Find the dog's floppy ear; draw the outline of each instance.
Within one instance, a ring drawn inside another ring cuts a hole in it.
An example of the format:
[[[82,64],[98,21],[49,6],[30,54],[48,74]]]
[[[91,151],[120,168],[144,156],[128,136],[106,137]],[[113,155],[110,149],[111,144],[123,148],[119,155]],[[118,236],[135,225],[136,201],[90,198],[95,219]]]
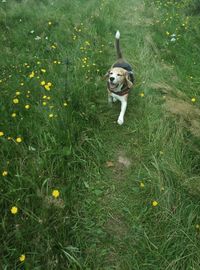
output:
[[[130,80],[129,77],[129,73],[127,72],[126,71],[125,78],[128,88],[130,88],[134,85],[133,84]]]
[[[110,71],[110,68],[105,75],[104,74],[103,79],[108,79]]]

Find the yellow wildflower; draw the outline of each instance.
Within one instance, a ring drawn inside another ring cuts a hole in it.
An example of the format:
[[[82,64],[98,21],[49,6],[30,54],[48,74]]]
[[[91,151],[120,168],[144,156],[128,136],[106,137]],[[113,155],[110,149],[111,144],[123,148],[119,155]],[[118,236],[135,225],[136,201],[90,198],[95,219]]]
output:
[[[21,262],[24,262],[26,258],[25,254],[22,254],[19,258],[20,263]]]
[[[58,190],[53,190],[52,192],[52,196],[56,198],[59,197],[60,193]]]
[[[41,72],[46,73],[46,69],[41,69]]]
[[[45,102],[42,103],[44,107],[45,106],[48,104]]]
[[[140,94],[141,97],[144,97],[144,93],[142,91]]]
[[[53,116],[53,114],[49,114],[49,118],[52,118]]]
[[[143,187],[145,186],[143,182],[141,182],[140,185],[141,188],[145,188]]]
[[[193,103],[196,102],[196,98],[193,97],[191,100]]]
[[[0,136],[1,138],[4,134],[4,132],[2,131],[0,131]]]
[[[52,23],[50,20],[48,23],[49,26],[53,24]]]
[[[14,100],[13,98],[13,103],[16,104],[20,103],[19,102],[19,99],[15,98]]]
[[[16,113],[12,113],[11,117],[12,115],[12,117],[16,117]]]
[[[44,86],[46,83],[45,81],[41,81],[40,85]]]
[[[67,102],[63,102],[65,103],[62,105],[67,106],[68,105]]]
[[[152,206],[156,207],[158,204],[158,202],[157,201],[153,201],[152,204]]]
[[[17,137],[16,140],[17,143],[21,143],[22,142],[22,138],[21,137]]]
[[[26,104],[28,105],[25,105],[25,109],[30,109],[30,105]]]
[[[15,206],[13,206],[10,211],[11,211],[12,214],[17,214],[18,210],[19,209]]]
[[[29,74],[29,78],[33,78],[35,76],[35,72],[33,71]]]
[[[2,177],[3,175],[4,177],[8,175],[8,171],[3,171],[2,173]]]
[[[20,91],[17,91],[16,94],[17,96],[20,95]]]
[[[45,84],[44,87],[47,91],[50,91],[51,90],[49,85],[47,84]]]

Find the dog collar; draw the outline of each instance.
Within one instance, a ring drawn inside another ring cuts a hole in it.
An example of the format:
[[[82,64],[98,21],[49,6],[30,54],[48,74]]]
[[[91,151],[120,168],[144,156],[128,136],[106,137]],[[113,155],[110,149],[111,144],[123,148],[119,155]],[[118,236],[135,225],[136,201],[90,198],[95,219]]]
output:
[[[125,95],[129,93],[130,89],[127,85],[123,85],[120,91],[117,92],[111,89],[110,90],[110,85],[108,81],[107,84],[109,91],[117,95],[121,96]]]

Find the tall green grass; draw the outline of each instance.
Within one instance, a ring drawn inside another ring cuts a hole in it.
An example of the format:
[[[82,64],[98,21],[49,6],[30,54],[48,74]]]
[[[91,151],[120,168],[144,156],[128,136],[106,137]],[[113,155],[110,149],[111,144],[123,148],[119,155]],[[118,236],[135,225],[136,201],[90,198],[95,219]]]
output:
[[[199,94],[198,90],[199,74],[198,54],[199,32],[198,26],[199,20],[198,13],[191,11],[190,1],[156,1],[152,2],[135,0],[117,3],[113,1],[71,1],[57,0],[0,2],[0,23],[2,34],[1,47],[0,108],[0,174],[1,240],[0,249],[1,253],[0,264],[2,269],[121,269],[156,270],[160,269],[185,270],[199,269],[199,206],[199,141],[190,131],[191,119],[179,114],[175,115],[166,110],[167,99],[174,98],[178,104],[182,101],[199,111]],[[124,127],[117,126],[116,121],[119,111],[119,104],[115,104],[111,110],[106,105],[106,86],[101,77],[115,60],[113,40],[116,29],[121,30],[121,42],[124,55],[133,66],[136,74],[136,84],[129,99]],[[129,159],[131,165],[127,168],[118,161],[121,156]],[[11,212],[14,206],[19,210],[16,214]]]

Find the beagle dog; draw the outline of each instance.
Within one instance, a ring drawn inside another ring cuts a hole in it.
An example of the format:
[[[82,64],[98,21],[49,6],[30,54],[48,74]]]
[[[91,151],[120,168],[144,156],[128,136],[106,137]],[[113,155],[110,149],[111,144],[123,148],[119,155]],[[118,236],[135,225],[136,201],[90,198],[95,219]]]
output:
[[[121,126],[124,122],[124,117],[127,106],[127,102],[128,96],[130,90],[133,86],[134,81],[134,77],[133,73],[132,68],[129,63],[125,61],[122,57],[122,53],[121,53],[119,41],[120,37],[120,33],[121,32],[117,31],[115,37],[115,43],[117,55],[117,61],[113,64],[104,77],[105,78],[107,79],[108,101],[110,104],[118,100],[121,102],[121,109],[117,122]]]

